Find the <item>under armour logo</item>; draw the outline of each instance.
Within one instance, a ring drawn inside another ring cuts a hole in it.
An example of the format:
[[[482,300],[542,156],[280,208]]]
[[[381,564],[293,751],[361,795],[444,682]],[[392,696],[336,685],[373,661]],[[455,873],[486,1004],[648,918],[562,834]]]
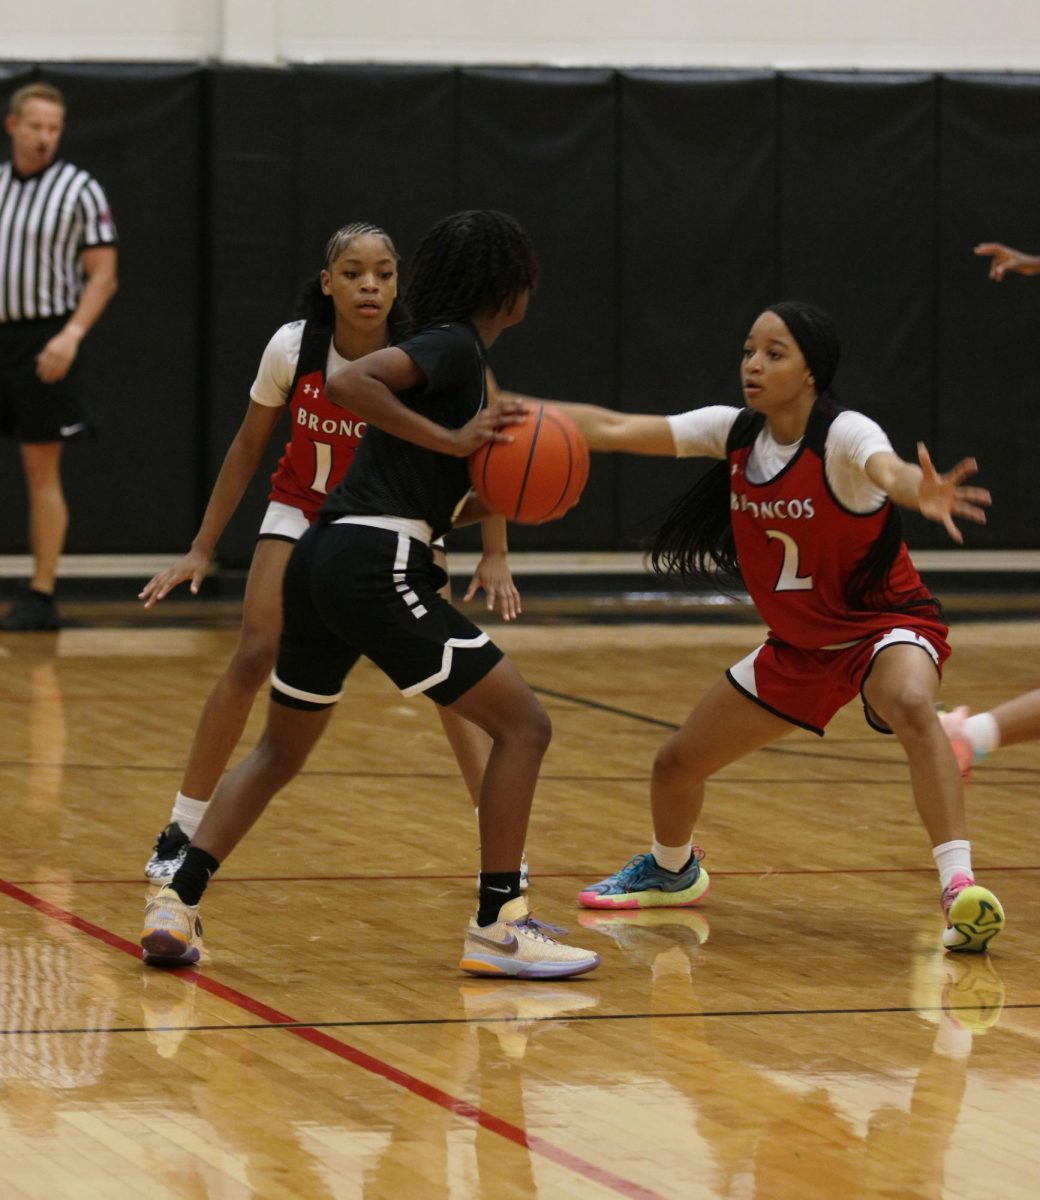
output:
[[[316,397],[320,394],[320,389],[317,385],[305,384],[303,388],[304,395]]]

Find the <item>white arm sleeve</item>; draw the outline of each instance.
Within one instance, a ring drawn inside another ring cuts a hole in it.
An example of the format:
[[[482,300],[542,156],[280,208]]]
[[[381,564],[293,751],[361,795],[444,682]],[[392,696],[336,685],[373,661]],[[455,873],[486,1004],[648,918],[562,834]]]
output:
[[[865,473],[865,464],[872,455],[879,452],[894,453],[889,438],[875,421],[858,412],[846,411],[839,414],[832,423],[827,437],[825,459],[825,469],[828,482],[835,496],[844,507],[854,512],[862,513],[875,511],[885,502],[886,494],[873,483]]]
[[[726,405],[712,405],[667,417],[676,447],[676,457],[705,457],[725,459],[727,439],[741,409]]]
[[[270,407],[281,407],[288,403],[290,389],[298,360],[304,324],[301,320],[281,326],[273,335],[263,353],[256,378],[250,388],[250,398],[259,404]]]

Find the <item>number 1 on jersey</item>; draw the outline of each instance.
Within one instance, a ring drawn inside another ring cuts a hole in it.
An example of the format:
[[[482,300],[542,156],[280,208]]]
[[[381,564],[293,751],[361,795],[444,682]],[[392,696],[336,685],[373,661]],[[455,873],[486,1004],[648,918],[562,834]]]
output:
[[[310,486],[315,491],[322,494],[326,494],[328,489],[328,482],[332,466],[332,444],[312,440],[315,454],[315,468],[313,480]]]

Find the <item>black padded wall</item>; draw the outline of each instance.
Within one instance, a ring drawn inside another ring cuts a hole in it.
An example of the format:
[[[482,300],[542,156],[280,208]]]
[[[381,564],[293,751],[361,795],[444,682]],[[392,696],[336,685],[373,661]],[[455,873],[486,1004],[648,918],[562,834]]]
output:
[[[971,256],[974,244],[993,240],[1040,253],[1040,221],[1036,197],[1040,196],[1040,76],[1003,75],[990,77],[954,76],[940,81],[940,183],[937,219],[939,250],[935,262],[939,317],[935,346],[936,362],[937,450],[945,463],[971,453],[979,460],[981,480],[994,492],[988,529],[971,531],[966,541],[976,545],[1037,547],[1040,543],[1040,517],[1030,450],[1040,437],[1036,356],[1040,326],[1040,279],[1011,275],[999,284],[987,281],[987,262]]]
[[[266,343],[277,328],[289,318],[299,283],[300,236],[297,216],[302,177],[310,181],[314,176],[301,170],[296,116],[298,90],[293,75],[274,69],[241,68],[212,72],[209,81],[209,135],[207,141],[206,207],[202,230],[206,285],[200,299],[200,336],[207,369],[200,395],[203,438],[196,459],[197,491],[195,507],[199,517],[228,447],[249,405],[249,390]],[[269,489],[269,478],[289,431],[284,423],[218,546],[222,561],[237,564],[249,561]]]
[[[771,73],[627,72],[620,79],[617,408],[634,411],[674,413],[709,403],[740,403],[739,355],[749,318],[775,295],[776,287],[776,78]],[[616,547],[638,547],[669,504],[707,464],[616,456]]]
[[[535,395],[613,404],[615,341],[616,152],[615,141],[615,77],[612,71],[543,69],[468,69],[460,72],[455,205],[459,208],[494,208],[512,213],[530,232],[540,257],[542,279],[524,324],[504,332],[489,354],[500,383]],[[560,520],[537,528],[514,526],[509,535],[513,547],[610,549],[613,543],[612,488],[609,465],[596,462],[582,503]]]
[[[459,207],[493,206],[512,212],[531,230],[543,261],[543,282],[524,325],[503,334],[491,361],[506,386],[645,412],[674,412],[703,402],[739,402],[737,364],[747,324],[770,299],[801,296],[831,310],[846,344],[838,395],[881,421],[904,456],[926,439],[941,467],[974,452],[996,499],[988,526],[967,531],[971,547],[1031,547],[1037,542],[1025,449],[1038,434],[1032,363],[1040,281],[1015,277],[995,286],[971,247],[988,238],[1040,252],[1034,197],[1040,184],[1040,76],[955,75],[328,65],[284,70],[173,65],[0,63],[4,92],[32,78],[50,78],[68,93],[70,108],[64,154],[93,170],[108,190],[121,234],[121,291],[86,344],[101,441],[66,452],[72,551],[174,552],[186,547],[241,413],[265,342],[289,315],[303,278],[319,269],[325,239],[343,221],[364,218],[385,224],[407,259],[430,222]],[[639,544],[653,518],[702,469],[698,464],[598,456],[583,503],[559,523],[512,530],[511,543],[520,548],[625,549]],[[25,511],[16,448],[4,441],[0,553],[25,549]],[[258,478],[221,544],[225,562],[248,561],[267,486]],[[947,545],[943,532],[911,516],[907,525],[914,545]]]

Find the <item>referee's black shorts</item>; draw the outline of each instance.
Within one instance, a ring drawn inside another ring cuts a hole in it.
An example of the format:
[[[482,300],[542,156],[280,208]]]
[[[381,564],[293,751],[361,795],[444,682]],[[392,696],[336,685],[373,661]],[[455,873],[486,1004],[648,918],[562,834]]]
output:
[[[321,709],[336,703],[342,693],[343,681],[360,656],[365,656],[387,674],[405,696],[425,694],[442,706],[450,705],[488,674],[504,655],[486,634],[436,592],[444,577],[426,543],[397,531],[357,524],[317,524],[302,536],[290,556],[283,583],[283,630],[272,685],[272,699],[294,708]]]
[[[36,373],[36,358],[47,342],[64,328],[67,316],[0,323],[0,434],[14,438],[23,443],[44,443],[82,440],[94,437],[94,430],[81,405],[81,382],[78,356],[63,379],[50,383],[43,382]]]

